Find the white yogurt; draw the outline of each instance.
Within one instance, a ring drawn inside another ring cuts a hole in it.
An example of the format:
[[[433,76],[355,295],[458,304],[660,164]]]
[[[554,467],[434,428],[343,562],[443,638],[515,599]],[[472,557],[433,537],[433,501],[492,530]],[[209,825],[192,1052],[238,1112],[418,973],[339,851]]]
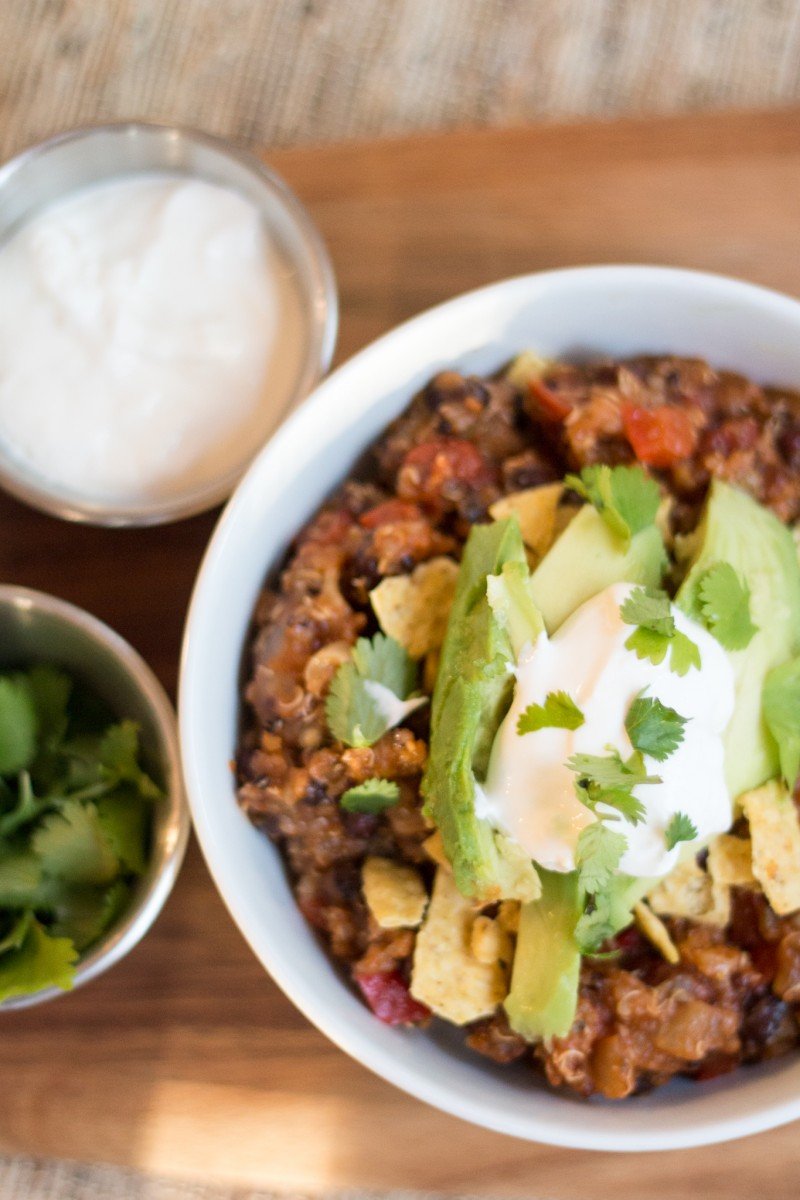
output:
[[[621,620],[620,607],[632,588],[627,583],[610,587],[582,605],[549,640],[544,634],[521,654],[513,703],[497,734],[485,787],[478,792],[476,811],[522,846],[532,859],[549,869],[565,872],[574,869],[578,835],[595,818],[575,795],[576,774],[565,765],[574,753],[602,755],[614,746],[625,760],[633,751],[624,723],[632,702],[642,690],[687,718],[682,742],[663,763],[644,755],[647,774],[661,776],[661,783],[637,785],[632,791],[645,807],[645,819],[635,827],[623,821],[614,824],[628,839],[619,870],[634,876],[654,877],[666,874],[676,864],[680,849],[667,850],[664,834],[676,810],[688,815],[702,840],[729,829],[733,813],[724,778],[722,735],[734,712],[734,674],[723,648],[704,628],[673,607],[675,626],[698,646],[702,664],[681,677],[669,669],[668,659],[658,665],[639,657],[624,644],[634,630]],[[584,724],[575,731],[548,728],[521,735],[517,731],[517,720],[528,704],[544,702],[548,692],[566,690],[584,715]]]
[[[212,483],[241,467],[264,439],[296,384],[302,363],[303,329],[300,299],[288,267],[266,235],[256,206],[235,191],[184,177],[151,174],[124,177],[75,192],[28,222],[0,248],[0,440],[7,452],[45,481],[89,500],[114,503],[159,501]]]

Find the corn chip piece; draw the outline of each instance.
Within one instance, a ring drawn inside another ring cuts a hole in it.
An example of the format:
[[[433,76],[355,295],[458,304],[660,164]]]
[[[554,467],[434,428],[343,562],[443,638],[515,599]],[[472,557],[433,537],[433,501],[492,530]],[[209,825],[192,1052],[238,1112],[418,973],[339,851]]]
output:
[[[449,861],[445,853],[442,837],[438,829],[422,842],[423,848],[431,859],[438,865],[449,871],[452,869]]]
[[[370,592],[370,600],[383,632],[403,645],[413,658],[421,658],[430,651],[438,649],[443,642],[459,569],[452,559],[445,557],[436,557],[417,566],[411,574],[387,577]]]
[[[739,802],[749,822],[752,845],[752,869],[756,880],[760,883],[771,906],[779,916],[800,909],[800,821],[790,793],[780,782],[774,780],[739,797]]]
[[[729,886],[751,886],[756,883],[752,867],[752,844],[749,838],[736,837],[726,833],[716,837],[710,842],[708,852],[708,870],[714,881]]]
[[[464,1025],[481,1017],[491,1015],[507,995],[507,984],[504,971],[498,962],[486,964],[478,961],[471,952],[471,940],[474,918],[473,906],[458,890],[450,872],[439,869],[437,873],[426,919],[417,936],[410,987],[411,994],[438,1015],[458,1025]]]
[[[365,900],[370,911],[381,928],[416,928],[422,920],[427,904],[428,898],[422,879],[416,870],[389,859],[378,857],[370,857],[365,860],[362,870],[362,887]]]
[[[666,961],[672,964],[677,964],[680,959],[680,954],[663,922],[645,902],[639,902],[632,907],[637,926],[644,935],[659,952]]]
[[[513,956],[513,948],[510,936],[499,920],[480,914],[475,918],[472,929],[470,944],[471,952],[478,962],[489,965],[497,962],[506,967],[510,966]]]
[[[496,520],[505,519],[513,513],[518,517],[523,540],[539,559],[547,552],[557,535],[557,516],[564,489],[562,483],[557,482],[509,494],[490,505],[490,515]]]
[[[497,919],[503,928],[508,932],[513,934],[517,934],[519,930],[520,916],[520,905],[519,901],[507,900],[500,903]]]
[[[714,898],[712,894],[712,881],[709,875],[699,867],[695,859],[691,858],[681,863],[648,894],[647,899],[654,912],[664,915],[689,917],[700,920],[714,908]]]

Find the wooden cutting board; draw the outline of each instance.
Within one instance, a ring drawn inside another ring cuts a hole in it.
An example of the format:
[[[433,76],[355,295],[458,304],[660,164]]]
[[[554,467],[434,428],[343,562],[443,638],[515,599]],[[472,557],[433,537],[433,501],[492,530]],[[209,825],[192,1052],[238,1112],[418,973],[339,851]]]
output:
[[[123,963],[85,989],[40,1009],[3,1017],[0,1150],[118,1163],[185,1178],[218,1179],[276,1187],[424,1189],[579,1200],[622,1192],[629,1198],[786,1197],[799,1167],[796,1126],[727,1146],[664,1156],[618,1156],[546,1149],[481,1131],[437,1113],[386,1085],[333,1047],[296,1012],[254,960],[214,891],[195,846],[176,888],[153,932]],[[282,152],[268,156],[310,207],[331,249],[341,288],[340,359],[410,314],[464,290],[516,273],[589,262],[655,262],[727,272],[800,295],[800,112],[562,128],[462,133],[378,144]],[[174,692],[182,621],[194,575],[215,515],[156,530],[114,532],[75,527],[38,515],[0,494],[0,578],[59,594],[93,611],[134,643]]]

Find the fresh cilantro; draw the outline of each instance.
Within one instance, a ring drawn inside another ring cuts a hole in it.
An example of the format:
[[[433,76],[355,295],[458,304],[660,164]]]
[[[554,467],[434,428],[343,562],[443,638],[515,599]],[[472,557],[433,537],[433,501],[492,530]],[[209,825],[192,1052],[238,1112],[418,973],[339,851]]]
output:
[[[771,670],[766,677],[762,693],[762,711],[765,722],[778,747],[781,773],[789,789],[794,790],[800,771],[800,656]]]
[[[602,894],[595,897],[592,903],[577,921],[574,931],[574,936],[581,954],[595,958],[607,956],[599,954],[601,946],[618,931],[619,927],[615,919],[615,913],[608,896]]]
[[[357,786],[348,789],[342,796],[340,802],[342,808],[351,813],[367,813],[376,815],[397,803],[400,793],[398,783],[378,778],[372,778]]]
[[[702,573],[698,582],[699,607],[704,624],[723,647],[729,650],[740,650],[745,648],[758,630],[752,621],[750,610],[750,592],[746,582],[740,579],[733,567],[728,562],[718,562]]]
[[[686,718],[682,717],[673,709],[664,705],[656,698],[639,696],[632,703],[625,720],[625,726],[632,745],[637,750],[660,762],[669,757],[677,748],[683,740]]]
[[[626,848],[627,842],[624,834],[613,830],[601,820],[596,820],[584,828],[578,837],[575,861],[580,874],[580,882],[585,891],[591,894],[596,894],[606,888],[617,869]]]
[[[26,672],[0,674],[0,999],[50,986],[71,987],[76,957],[98,939],[128,904],[133,882],[146,870],[153,802],[161,797],[160,789],[142,766],[138,726],[130,720],[115,724],[107,706],[58,668],[37,666]]]
[[[591,465],[583,468],[579,476],[568,475],[565,480],[566,485],[593,504],[610,529],[627,543],[637,533],[654,523],[660,500],[658,485],[637,466],[626,466]]]
[[[676,812],[673,816],[665,831],[665,838],[667,850],[672,850],[679,842],[689,842],[695,840],[698,836],[698,829],[684,812]]]
[[[359,638],[350,658],[340,666],[331,683],[326,703],[326,716],[331,733],[340,741],[355,748],[373,745],[390,727],[390,721],[368,684],[379,685],[401,701],[408,701],[415,686],[417,670],[416,665],[404,647],[393,638],[378,633],[371,639]]]
[[[0,775],[12,775],[29,767],[36,753],[37,729],[37,717],[33,695],[28,679],[22,673],[0,675]]]
[[[638,626],[652,632],[670,638],[675,634],[675,623],[668,594],[660,589],[649,587],[636,587],[627,596],[620,609],[621,618],[625,624]]]
[[[701,663],[699,651],[695,643],[676,628],[668,595],[659,589],[643,587],[636,587],[621,605],[620,613],[623,623],[638,626],[625,642],[625,646],[636,654],[639,659],[648,659],[655,665],[659,665],[670,654],[670,669],[681,677],[693,666],[700,669]]]
[[[31,918],[21,944],[0,956],[0,1001],[16,995],[30,994],[50,986],[57,986],[67,989],[72,986],[74,975],[74,966],[78,953],[71,939],[51,936],[39,921]]]
[[[582,726],[585,720],[583,713],[565,691],[548,692],[544,704],[530,704],[520,716],[517,725],[517,731],[520,735],[546,728],[558,728],[574,730]]]

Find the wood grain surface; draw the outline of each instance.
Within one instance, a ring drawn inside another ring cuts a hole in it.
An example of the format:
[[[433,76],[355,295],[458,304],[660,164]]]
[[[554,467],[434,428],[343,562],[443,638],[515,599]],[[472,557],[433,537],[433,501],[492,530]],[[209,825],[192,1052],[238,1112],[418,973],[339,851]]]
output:
[[[534,1146],[474,1129],[409,1099],[345,1057],[306,1023],[266,976],[227,917],[194,846],[173,895],[150,936],[120,965],[89,987],[43,1008],[4,1017],[0,1151],[120,1163],[180,1177],[310,1189],[384,1187],[584,1200],[624,1190],[627,1198],[746,1197],[775,1200],[794,1193],[800,1162],[796,1126],[716,1149],[652,1156],[593,1155]],[[800,113],[450,135],[342,149],[295,150],[270,156],[308,204],[329,243],[340,281],[342,306],[341,359],[407,315],[460,291],[517,272],[589,262],[662,262],[726,272],[795,293],[800,292]],[[214,518],[211,514],[164,529],[114,532],[67,526],[0,496],[0,578],[55,592],[94,611],[130,639],[174,690],[182,621],[193,578]]]

